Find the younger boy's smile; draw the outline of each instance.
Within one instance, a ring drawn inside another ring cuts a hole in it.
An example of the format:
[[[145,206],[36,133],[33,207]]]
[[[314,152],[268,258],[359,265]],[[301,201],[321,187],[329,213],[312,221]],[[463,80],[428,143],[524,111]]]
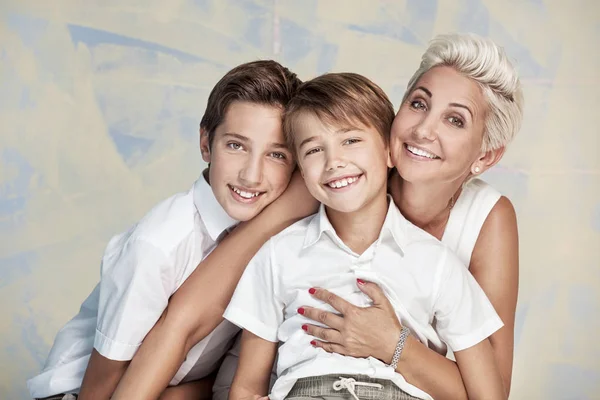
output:
[[[334,178],[328,181],[324,185],[328,188],[336,192],[344,191],[345,189],[349,189],[355,186],[355,185],[363,175],[362,173],[355,175],[348,175],[337,178]]]
[[[304,113],[296,117],[294,140],[299,144],[296,149],[298,163],[308,189],[313,196],[330,209],[341,212],[353,212],[364,209],[365,205],[370,204],[381,192],[385,192],[385,184],[387,177],[387,166],[388,153],[385,141],[375,128],[365,126],[357,122],[355,127],[347,127],[333,126],[320,120],[318,116],[311,113]]]

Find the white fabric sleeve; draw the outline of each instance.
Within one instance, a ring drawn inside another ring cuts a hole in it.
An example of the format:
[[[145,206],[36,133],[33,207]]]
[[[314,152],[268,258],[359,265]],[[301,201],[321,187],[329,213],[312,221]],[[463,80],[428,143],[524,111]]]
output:
[[[94,342],[94,348],[107,359],[123,361],[131,360],[146,335],[157,321],[168,304],[168,300],[174,289],[174,268],[170,264],[166,256],[160,249],[141,239],[135,239],[124,243],[120,253],[112,255],[103,259],[100,287],[97,326]]]
[[[502,327],[503,323],[485,294],[477,282],[468,270],[450,250],[446,249],[441,259],[440,273],[436,282],[437,290],[437,297],[434,303],[434,313],[437,320],[436,330],[444,342],[455,352],[471,347],[485,339]]]
[[[279,327],[283,321],[283,311],[284,305],[279,296],[279,281],[276,275],[276,262],[274,255],[273,240],[271,239],[262,247],[250,262],[240,280],[232,298],[224,314],[224,318],[243,329],[247,330],[267,341],[278,342],[277,335]]]

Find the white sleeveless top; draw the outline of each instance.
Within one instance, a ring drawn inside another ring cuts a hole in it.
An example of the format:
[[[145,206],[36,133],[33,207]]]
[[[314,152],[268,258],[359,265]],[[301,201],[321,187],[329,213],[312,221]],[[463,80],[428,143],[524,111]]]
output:
[[[451,211],[448,222],[441,241],[453,250],[462,262],[469,268],[470,260],[481,229],[490,212],[502,195],[487,183],[480,179],[473,179],[464,185],[461,193]]]

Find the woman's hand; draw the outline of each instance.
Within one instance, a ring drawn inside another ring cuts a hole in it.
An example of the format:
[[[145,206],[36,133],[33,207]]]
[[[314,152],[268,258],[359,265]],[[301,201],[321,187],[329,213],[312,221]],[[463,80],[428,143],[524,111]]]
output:
[[[309,307],[304,307],[304,316],[328,326],[330,328],[324,328],[312,325],[303,326],[307,333],[321,340],[315,340],[311,343],[316,347],[320,347],[326,351],[359,358],[374,357],[387,364],[391,363],[402,327],[391,304],[379,286],[373,283],[357,280],[357,285],[361,291],[372,299],[373,305],[365,308],[355,306],[338,296],[324,289],[317,288],[309,290],[313,296],[329,304],[342,315],[337,315],[329,312]]]

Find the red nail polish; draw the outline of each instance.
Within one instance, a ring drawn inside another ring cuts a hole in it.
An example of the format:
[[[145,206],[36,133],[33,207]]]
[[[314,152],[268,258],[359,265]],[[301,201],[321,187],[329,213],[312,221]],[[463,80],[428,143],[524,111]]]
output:
[[[366,282],[361,279],[357,279],[357,283],[361,285],[364,285]]]
[[[308,327],[305,323],[303,326],[302,324],[302,328],[304,331],[308,331]]]
[[[316,342],[317,341],[313,340],[309,343],[313,346],[316,346]]]
[[[316,290],[315,288],[311,288],[310,287],[309,292],[311,295],[314,294],[315,294]]]
[[[298,308],[298,313],[302,315],[304,315],[305,311],[304,308],[300,307],[302,308]]]

